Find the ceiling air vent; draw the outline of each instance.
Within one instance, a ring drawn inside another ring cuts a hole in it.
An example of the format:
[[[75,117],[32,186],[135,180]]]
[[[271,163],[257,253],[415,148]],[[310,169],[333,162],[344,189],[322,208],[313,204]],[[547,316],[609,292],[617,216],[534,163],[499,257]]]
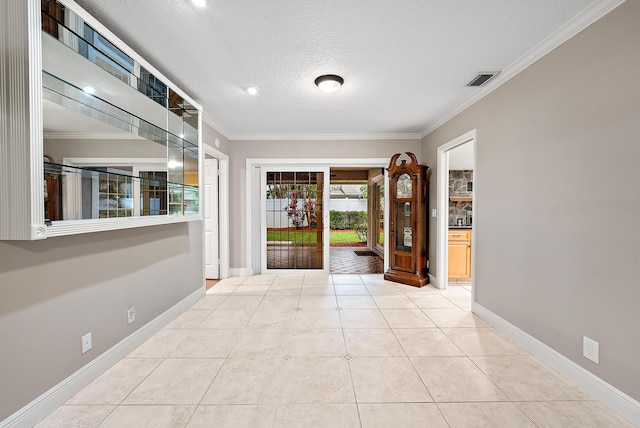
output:
[[[466,86],[473,87],[477,87],[482,86],[494,77],[500,73],[499,71],[494,71],[496,72],[481,72],[466,85]]]

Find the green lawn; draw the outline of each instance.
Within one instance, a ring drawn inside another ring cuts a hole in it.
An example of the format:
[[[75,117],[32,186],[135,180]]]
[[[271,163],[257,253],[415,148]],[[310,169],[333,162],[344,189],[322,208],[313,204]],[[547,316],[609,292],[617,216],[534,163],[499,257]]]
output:
[[[297,244],[303,243],[308,244],[316,244],[316,233],[312,232],[295,230],[288,231],[285,230],[281,231],[267,231],[267,241],[291,241]],[[330,244],[334,244],[357,243],[361,242],[353,230],[341,231],[336,231],[332,230],[330,234]]]
[[[352,230],[342,231],[336,231],[332,230],[330,233],[330,244],[335,244],[356,243],[363,242],[358,238],[356,233]]]

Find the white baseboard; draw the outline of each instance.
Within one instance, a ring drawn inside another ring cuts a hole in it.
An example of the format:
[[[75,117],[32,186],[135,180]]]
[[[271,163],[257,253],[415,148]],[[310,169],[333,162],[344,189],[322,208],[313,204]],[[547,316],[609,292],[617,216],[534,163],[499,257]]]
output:
[[[472,306],[473,312],[494,327],[502,332],[525,348],[529,352],[572,381],[606,405],[636,425],[640,426],[640,403],[628,395],[603,380],[532,336],[502,318],[481,305],[473,301]]]
[[[252,270],[248,268],[229,268],[229,275],[232,276],[252,276],[253,274]]]
[[[161,329],[205,295],[205,288],[201,287],[169,309],[125,338],[108,350],[50,389],[0,423],[0,428],[33,426],[119,361]]]
[[[438,284],[437,279],[436,277],[429,273],[428,272],[429,283],[433,286],[437,288],[439,288]]]

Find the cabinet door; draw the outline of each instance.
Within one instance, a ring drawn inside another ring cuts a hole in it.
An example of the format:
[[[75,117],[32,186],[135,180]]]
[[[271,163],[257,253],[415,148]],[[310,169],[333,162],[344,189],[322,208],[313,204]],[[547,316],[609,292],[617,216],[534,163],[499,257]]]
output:
[[[468,257],[469,243],[466,241],[462,242],[450,242],[448,246],[448,278],[464,278],[468,277],[468,267],[469,263]]]

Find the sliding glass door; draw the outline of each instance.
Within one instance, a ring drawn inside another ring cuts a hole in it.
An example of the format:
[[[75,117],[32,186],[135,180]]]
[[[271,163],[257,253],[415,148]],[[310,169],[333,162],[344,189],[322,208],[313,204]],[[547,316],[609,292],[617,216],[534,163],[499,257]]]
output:
[[[262,240],[262,272],[306,270],[317,272],[328,272],[328,199],[324,192],[328,185],[329,173],[328,168],[322,167],[293,168],[263,167],[262,172],[261,224]]]

